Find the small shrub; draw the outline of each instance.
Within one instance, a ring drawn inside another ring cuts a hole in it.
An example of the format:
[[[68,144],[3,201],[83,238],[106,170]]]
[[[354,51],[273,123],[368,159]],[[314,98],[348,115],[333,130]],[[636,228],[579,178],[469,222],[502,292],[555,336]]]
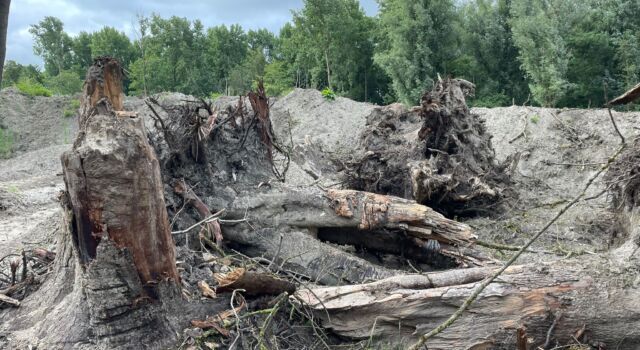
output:
[[[216,92],[211,92],[210,96],[209,96],[212,101],[214,101],[223,95],[222,93]]]
[[[538,115],[533,115],[530,119],[533,124],[537,124],[538,123],[540,119]]]
[[[45,86],[51,90],[54,94],[59,95],[71,95],[80,92],[82,89],[83,81],[75,72],[71,71],[61,71],[58,75],[51,77],[47,77],[45,80]]]
[[[336,99],[336,95],[334,91],[331,88],[327,87],[321,91],[322,96],[327,100],[332,101]]]
[[[41,84],[37,82],[30,79],[21,79],[16,85],[19,91],[29,96],[44,96],[48,97],[52,95],[52,92],[45,87]]]

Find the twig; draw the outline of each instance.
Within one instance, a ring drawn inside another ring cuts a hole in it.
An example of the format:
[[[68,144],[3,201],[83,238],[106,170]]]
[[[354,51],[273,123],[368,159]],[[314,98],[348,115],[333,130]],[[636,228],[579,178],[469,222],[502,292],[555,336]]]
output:
[[[289,295],[285,292],[276,298],[276,303],[269,314],[268,315],[263,324],[263,325],[260,330],[259,335],[259,340],[256,348],[258,349],[262,349],[262,342],[263,342],[267,327],[273,318],[274,316],[278,311],[283,300]]]
[[[222,209],[197,223],[193,225],[186,229],[178,231],[172,231],[171,234],[173,235],[185,233],[197,227],[206,223],[214,222],[215,221],[219,221],[219,218],[222,213],[224,213],[225,209]]]
[[[541,349],[547,349],[550,345],[551,341],[551,337],[556,326],[558,321],[562,315],[562,314],[563,313],[559,312],[555,315],[554,322],[553,320],[552,324],[548,330],[546,335],[546,339],[544,344]]]
[[[25,281],[27,277],[27,259],[25,250],[23,248],[22,253],[22,268],[21,281]]]
[[[519,246],[513,246],[495,243],[478,240],[474,242],[477,244],[477,245],[492,249],[501,250],[516,251],[518,251],[523,248]],[[526,252],[532,253],[553,254],[552,252],[544,251],[531,250],[527,249]]]
[[[624,145],[626,142],[625,138],[620,131],[614,118],[610,107],[609,105],[607,109],[610,117],[610,119],[613,125],[616,132],[620,138],[621,139],[621,143]]]
[[[567,204],[541,229],[523,246],[498,270],[485,280],[479,284],[473,292],[453,314],[445,321],[428,333],[421,335],[418,341],[408,349],[414,350],[418,350],[427,340],[443,331],[453,324],[471,305],[485,288],[490,284],[510,266],[541,236],[569,209],[583,198],[590,187],[597,178],[606,170],[621,153],[627,145],[623,143],[619,149],[608,159],[607,163],[600,168],[587,182],[583,189],[572,201]]]
[[[245,292],[245,290],[241,289],[235,289],[237,290],[233,290],[231,299],[230,300],[230,305],[234,315],[236,319],[236,329],[237,333],[236,337],[233,342],[229,347],[230,350],[234,348],[235,344],[240,337],[241,336],[240,323],[240,319],[238,315],[234,306],[234,301],[236,293],[237,292]]]
[[[0,302],[3,302],[9,304],[13,306],[18,307],[20,306],[20,301],[2,294],[0,294]]]

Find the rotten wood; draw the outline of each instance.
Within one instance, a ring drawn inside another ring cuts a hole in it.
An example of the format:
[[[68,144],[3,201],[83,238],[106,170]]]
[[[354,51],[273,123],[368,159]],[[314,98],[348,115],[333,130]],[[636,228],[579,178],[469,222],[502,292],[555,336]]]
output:
[[[270,117],[270,108],[268,98],[266,95],[263,83],[260,79],[258,83],[257,91],[250,91],[247,96],[254,112],[254,118],[257,119],[257,127],[260,138],[267,151],[267,156],[270,161],[273,162],[273,132]]]
[[[290,282],[273,276],[268,274],[247,271],[243,268],[239,268],[225,274],[217,274],[213,276],[218,282],[218,287],[215,289],[219,292],[230,292],[234,290],[241,289],[245,291],[244,294],[251,296],[264,295],[279,295],[285,292],[291,294],[296,291],[296,286]]]
[[[627,104],[633,102],[639,98],[640,98],[640,83],[635,86],[621,95],[615,98],[608,102],[609,105],[614,105]]]
[[[477,238],[468,225],[447,218],[428,207],[411,200],[407,200],[402,198],[352,190],[328,190],[326,194],[335,212],[339,216],[350,220],[360,230],[371,230],[384,228],[391,229],[400,229],[417,238],[435,240],[448,244],[457,245],[473,243]]]
[[[83,128],[76,141],[72,150],[64,153],[62,157],[64,178],[74,216],[73,236],[79,250],[81,263],[88,264],[95,258],[97,248],[103,238],[113,240],[118,247],[127,248],[132,255],[137,270],[143,283],[149,283],[166,278],[178,281],[174,250],[164,203],[163,186],[159,165],[153,149],[148,143],[142,118],[118,118],[113,111],[123,110],[122,73],[118,61],[108,57],[99,57],[89,71],[84,86],[82,122]]]
[[[640,342],[640,336],[631,334],[629,330],[640,328],[640,307],[636,301],[640,294],[636,288],[607,285],[607,277],[597,277],[598,264],[585,264],[578,261],[560,261],[552,264],[516,266],[509,268],[501,277],[500,282],[490,284],[469,310],[469,314],[441,333],[428,340],[426,345],[430,349],[474,349],[481,344],[489,349],[509,349],[517,345],[519,349],[533,349],[546,343],[549,331],[554,324],[553,337],[563,344],[572,343],[577,330],[586,327],[589,338],[625,349],[636,349]],[[340,336],[356,339],[374,338],[389,341],[415,340],[420,334],[434,328],[447,318],[473,292],[475,285],[493,272],[493,268],[478,268],[408,276],[398,276],[367,284],[298,290],[290,300],[308,306],[325,326]],[[559,320],[556,316],[560,310],[563,316]]]
[[[195,208],[203,221],[208,218],[213,214],[207,206],[186,183],[184,180],[179,180],[174,182],[174,192],[180,195],[184,201]],[[201,234],[205,234],[204,230],[213,237],[217,246],[222,245],[223,237],[219,222],[215,220],[206,222],[205,221]]]

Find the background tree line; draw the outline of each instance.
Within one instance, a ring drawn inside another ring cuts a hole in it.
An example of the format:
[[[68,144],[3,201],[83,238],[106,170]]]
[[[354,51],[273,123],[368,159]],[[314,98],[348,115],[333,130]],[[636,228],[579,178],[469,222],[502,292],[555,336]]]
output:
[[[296,87],[309,88],[330,88],[340,95],[357,100],[378,103],[402,102],[416,105],[422,92],[430,87],[438,75],[461,77],[476,83],[477,91],[473,104],[479,106],[498,106],[527,103],[545,106],[578,107],[601,106],[606,99],[636,84],[640,77],[640,3],[636,0],[409,0],[379,0],[379,14],[374,17],[367,16],[356,0],[305,0],[302,10],[292,12],[292,20],[284,25],[277,35],[265,29],[245,31],[240,25],[205,27],[200,21],[177,17],[165,18],[156,15],[138,18],[135,40],[114,28],[105,27],[96,32],[82,32],[75,36],[66,33],[62,21],[49,16],[29,28],[35,40],[34,52],[44,60],[44,69],[9,61],[4,66],[5,86],[25,82],[42,85],[55,93],[64,94],[79,91],[85,70],[97,55],[110,55],[120,59],[127,72],[126,90],[130,94],[145,94],[163,91],[175,91],[201,96],[241,94],[252,88],[257,79],[263,79],[269,95],[281,95]]]

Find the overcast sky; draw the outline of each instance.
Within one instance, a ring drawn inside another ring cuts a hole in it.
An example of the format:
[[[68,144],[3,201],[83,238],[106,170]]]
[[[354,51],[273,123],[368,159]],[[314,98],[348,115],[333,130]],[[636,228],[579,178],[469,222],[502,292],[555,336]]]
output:
[[[10,9],[6,59],[18,61],[23,64],[35,64],[42,65],[41,59],[33,54],[31,35],[28,31],[30,25],[38,22],[46,16],[55,16],[62,20],[68,33],[74,35],[81,31],[95,31],[105,26],[111,26],[123,31],[131,38],[135,38],[133,27],[137,14],[148,15],[156,13],[166,18],[174,15],[191,19],[200,19],[206,27],[222,24],[239,24],[246,29],[266,28],[276,33],[283,24],[291,19],[291,10],[301,8],[303,0],[160,0],[156,1],[130,0],[12,0]],[[375,15],[377,11],[376,0],[359,0],[368,15]]]

